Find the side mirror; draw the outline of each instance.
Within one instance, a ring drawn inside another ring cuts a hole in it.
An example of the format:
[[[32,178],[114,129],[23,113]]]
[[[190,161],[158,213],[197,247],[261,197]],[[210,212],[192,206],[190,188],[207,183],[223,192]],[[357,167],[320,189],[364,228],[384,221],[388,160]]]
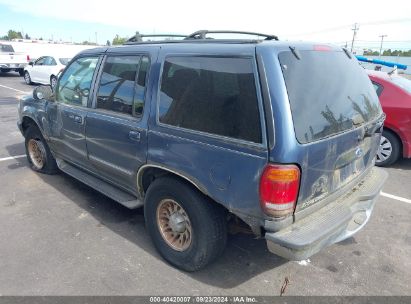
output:
[[[36,100],[41,100],[45,99],[48,100],[52,100],[53,94],[53,92],[50,86],[37,86],[33,91],[33,98]]]
[[[28,64],[31,66],[34,66],[34,61],[30,61]]]

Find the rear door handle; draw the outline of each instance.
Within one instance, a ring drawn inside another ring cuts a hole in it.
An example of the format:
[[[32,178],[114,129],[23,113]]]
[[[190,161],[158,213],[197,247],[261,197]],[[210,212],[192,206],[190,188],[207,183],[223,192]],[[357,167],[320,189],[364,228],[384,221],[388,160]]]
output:
[[[74,121],[77,123],[82,124],[83,122],[83,120],[81,116],[75,115],[74,116]]]
[[[141,132],[135,131],[130,131],[129,134],[129,138],[134,141],[140,141],[141,134],[139,133]]]

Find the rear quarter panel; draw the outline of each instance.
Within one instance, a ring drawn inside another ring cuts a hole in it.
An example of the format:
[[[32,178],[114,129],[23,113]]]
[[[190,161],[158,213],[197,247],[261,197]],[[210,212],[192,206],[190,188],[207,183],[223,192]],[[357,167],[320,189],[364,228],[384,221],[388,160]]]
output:
[[[403,148],[403,156],[409,158],[411,157],[411,95],[398,88],[389,81],[373,76],[369,76],[372,80],[382,85],[383,89],[379,97],[383,110],[387,115],[384,126],[392,131],[400,137]]]

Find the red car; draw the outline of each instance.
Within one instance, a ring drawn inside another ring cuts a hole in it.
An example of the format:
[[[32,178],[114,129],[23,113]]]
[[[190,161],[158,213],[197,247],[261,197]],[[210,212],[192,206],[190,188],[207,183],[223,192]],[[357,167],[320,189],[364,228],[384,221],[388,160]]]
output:
[[[387,116],[384,125],[384,129],[379,150],[376,159],[377,166],[384,166],[391,165],[401,157],[407,158],[411,158],[411,81],[403,77],[396,75],[390,75],[384,72],[379,72],[369,70],[368,74],[375,88],[383,109]]]

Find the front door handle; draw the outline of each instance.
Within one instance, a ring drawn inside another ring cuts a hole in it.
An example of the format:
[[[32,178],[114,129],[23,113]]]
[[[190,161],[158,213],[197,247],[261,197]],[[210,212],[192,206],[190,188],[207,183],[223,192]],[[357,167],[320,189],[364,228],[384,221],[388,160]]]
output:
[[[129,134],[129,138],[134,141],[140,141],[141,134],[139,133],[141,132],[135,131],[130,131]]]
[[[70,119],[77,123],[82,124],[83,122],[83,117],[67,111],[64,111],[64,115],[65,115]]]

